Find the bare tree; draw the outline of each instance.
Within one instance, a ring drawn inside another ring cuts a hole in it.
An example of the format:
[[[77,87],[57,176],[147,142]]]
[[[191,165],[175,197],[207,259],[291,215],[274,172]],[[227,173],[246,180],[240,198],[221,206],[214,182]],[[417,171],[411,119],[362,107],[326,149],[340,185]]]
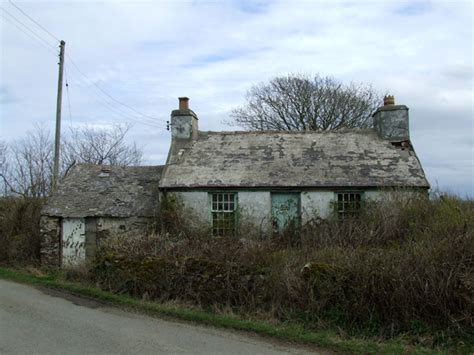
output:
[[[7,150],[8,148],[6,142],[2,141],[0,141],[0,196],[6,196],[8,192],[8,187],[6,183],[6,181],[4,177],[6,176],[8,172],[7,155]]]
[[[43,197],[49,195],[52,168],[53,144],[49,133],[41,126],[37,126],[34,132],[28,132],[25,138],[15,141],[10,147],[8,169],[2,172],[3,181],[9,192],[26,197]]]
[[[70,137],[63,140],[63,164],[66,168],[66,172],[72,166],[80,163],[114,165],[124,166],[139,165],[141,162],[143,153],[135,144],[129,145],[125,142],[125,138],[131,127],[130,125],[114,125],[112,129],[95,129],[91,127],[86,127],[79,129],[71,130]]]
[[[253,87],[247,92],[245,105],[233,110],[231,114],[233,120],[230,124],[237,125],[252,130],[277,130],[294,131],[317,130],[334,130],[342,128],[352,128],[356,127],[365,128],[373,126],[371,115],[379,105],[382,99],[382,95],[377,93],[368,85],[352,83],[345,85],[330,77],[322,77],[317,75],[313,78],[306,75],[294,74],[282,77],[275,77],[267,83],[262,83]]]
[[[11,194],[35,198],[48,196],[50,192],[52,175],[53,157],[53,142],[49,132],[39,125],[35,130],[27,133],[25,138],[14,141],[8,148],[5,143],[0,142],[0,176],[3,186],[3,195]],[[61,176],[65,175],[72,166],[80,163],[118,165],[137,165],[141,162],[142,154],[141,150],[137,148],[135,144],[129,145],[124,141],[131,126],[114,126],[113,130],[100,130],[89,128],[72,130],[70,136],[65,139],[62,144],[62,153]]]

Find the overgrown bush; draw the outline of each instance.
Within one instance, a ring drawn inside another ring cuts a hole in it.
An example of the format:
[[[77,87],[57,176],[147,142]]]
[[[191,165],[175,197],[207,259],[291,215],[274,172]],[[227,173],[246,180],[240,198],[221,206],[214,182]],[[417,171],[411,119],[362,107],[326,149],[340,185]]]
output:
[[[277,238],[257,241],[233,238],[214,238],[202,233],[193,236],[188,232],[179,235],[164,233],[150,236],[116,237],[101,248],[93,273],[97,282],[106,289],[159,300],[177,300],[215,307],[230,307],[237,312],[263,314],[280,319],[304,321],[309,326],[328,324],[352,331],[372,331],[376,334],[390,336],[406,332],[417,332],[426,329],[440,329],[441,339],[448,334],[466,335],[473,323],[474,217],[474,202],[449,197],[432,200],[418,198],[368,204],[358,219],[316,221],[295,236],[297,243],[283,243]]]
[[[40,212],[45,200],[38,198],[19,198],[9,197],[7,198],[0,198],[0,263],[7,264],[23,265],[30,264],[38,264],[40,259],[40,228],[39,224],[40,216]]]

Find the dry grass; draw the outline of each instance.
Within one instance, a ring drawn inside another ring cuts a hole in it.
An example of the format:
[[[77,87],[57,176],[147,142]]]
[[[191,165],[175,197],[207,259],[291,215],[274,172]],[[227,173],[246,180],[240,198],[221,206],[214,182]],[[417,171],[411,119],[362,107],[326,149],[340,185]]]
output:
[[[210,238],[205,234],[191,235],[182,233],[179,239],[167,233],[157,235],[116,238],[101,249],[94,273],[97,282],[105,289],[163,301],[179,300],[210,308],[229,309],[235,312],[258,314],[283,321],[296,320],[310,327],[332,326],[341,327],[347,332],[363,331],[389,337],[406,332],[410,334],[439,331],[428,341],[441,343],[453,335],[465,336],[473,324],[474,216],[474,203],[451,197],[434,199],[391,200],[382,204],[369,204],[358,219],[318,221],[294,236],[293,243],[284,243],[280,240],[249,241],[225,238]]]

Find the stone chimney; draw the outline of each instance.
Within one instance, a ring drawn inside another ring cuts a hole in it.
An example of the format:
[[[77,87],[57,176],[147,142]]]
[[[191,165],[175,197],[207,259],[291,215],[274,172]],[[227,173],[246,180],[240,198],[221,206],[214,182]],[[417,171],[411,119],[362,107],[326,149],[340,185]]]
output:
[[[409,133],[409,122],[408,107],[404,105],[395,105],[395,101],[394,96],[390,95],[384,96],[384,105],[378,108],[373,115],[374,125],[375,129],[381,138],[389,140],[391,142],[398,142],[410,140]]]
[[[172,137],[173,140],[184,140],[197,139],[198,135],[198,117],[193,111],[189,109],[189,98],[185,97],[179,97],[179,109],[172,111],[171,116],[171,122],[170,122]]]

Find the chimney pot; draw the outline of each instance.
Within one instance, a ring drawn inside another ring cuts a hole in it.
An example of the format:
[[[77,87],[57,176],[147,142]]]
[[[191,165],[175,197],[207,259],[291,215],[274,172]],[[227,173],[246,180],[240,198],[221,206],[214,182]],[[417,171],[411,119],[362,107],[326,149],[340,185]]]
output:
[[[179,97],[179,110],[189,110],[189,98],[187,97]]]
[[[395,100],[393,95],[386,95],[383,100],[384,104],[384,106],[395,105]]]

